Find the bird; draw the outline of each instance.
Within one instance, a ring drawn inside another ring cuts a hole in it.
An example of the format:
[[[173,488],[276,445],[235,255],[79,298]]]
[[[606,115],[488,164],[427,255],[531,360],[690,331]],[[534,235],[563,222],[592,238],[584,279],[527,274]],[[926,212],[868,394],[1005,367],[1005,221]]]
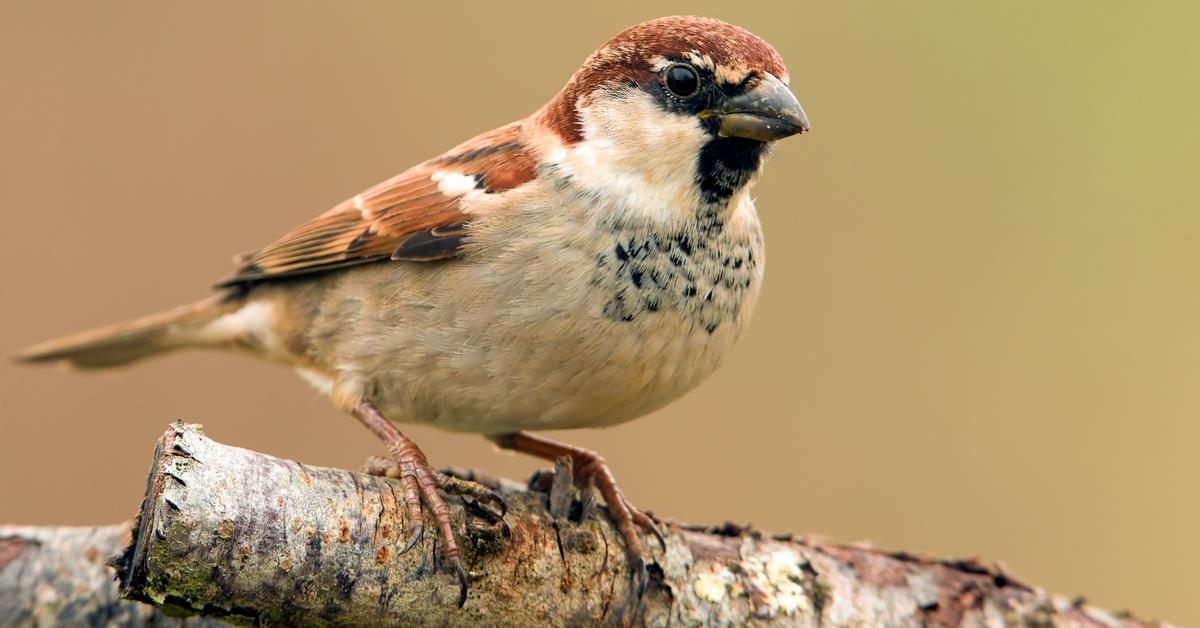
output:
[[[64,362],[82,369],[117,367],[182,348],[229,348],[288,366],[384,441],[392,471],[398,471],[411,529],[406,551],[422,536],[429,508],[443,557],[458,575],[460,607],[467,597],[467,580],[445,500],[438,489],[446,480],[396,424],[418,424],[483,435],[502,447],[549,460],[571,456],[576,484],[590,495],[599,494],[625,542],[631,572],[644,589],[647,569],[640,534],[660,535],[653,519],[626,500],[604,458],[595,452],[535,435],[534,430],[608,427],[644,416],[689,392],[717,368],[748,324],[763,283],[764,235],[750,191],[778,140],[810,130],[807,115],[789,88],[789,73],[775,47],[741,27],[703,16],[669,16],[628,27],[594,51],[554,97],[527,118],[489,130],[352,197],[236,261],[236,270],[205,299],[173,310],[39,344],[14,356],[19,362]]]

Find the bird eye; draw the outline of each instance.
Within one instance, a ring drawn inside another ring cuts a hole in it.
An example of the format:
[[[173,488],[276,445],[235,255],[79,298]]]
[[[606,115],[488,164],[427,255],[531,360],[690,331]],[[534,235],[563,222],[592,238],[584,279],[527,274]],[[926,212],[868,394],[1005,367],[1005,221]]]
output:
[[[665,83],[670,92],[676,96],[685,98],[696,94],[699,89],[699,77],[694,68],[688,65],[682,64],[676,64],[669,67],[665,73]]]

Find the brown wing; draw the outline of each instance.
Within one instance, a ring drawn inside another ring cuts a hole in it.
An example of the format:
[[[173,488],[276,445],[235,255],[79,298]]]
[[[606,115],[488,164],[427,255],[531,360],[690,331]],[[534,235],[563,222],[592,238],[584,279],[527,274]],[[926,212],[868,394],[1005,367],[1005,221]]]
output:
[[[534,179],[535,160],[521,140],[519,123],[485,133],[437,157],[373,187],[295,229],[276,242],[244,258],[233,277],[219,283],[218,288],[318,272],[347,266],[389,260],[430,261],[454,257],[464,236],[469,235],[470,200],[482,194],[502,193]]]

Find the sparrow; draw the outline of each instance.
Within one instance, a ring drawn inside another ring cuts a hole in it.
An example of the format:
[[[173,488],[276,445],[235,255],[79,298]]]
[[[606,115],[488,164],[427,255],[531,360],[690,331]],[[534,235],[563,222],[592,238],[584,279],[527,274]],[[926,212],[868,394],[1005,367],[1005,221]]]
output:
[[[558,94],[531,116],[483,133],[350,198],[246,257],[210,298],[166,312],[37,345],[16,356],[24,362],[66,362],[83,369],[116,367],[181,348],[232,348],[288,366],[381,438],[398,473],[412,529],[406,551],[421,537],[429,507],[445,559],[458,574],[461,607],[468,585],[441,486],[446,480],[395,423],[422,423],[447,430],[482,434],[503,447],[549,460],[570,455],[579,488],[599,493],[624,539],[632,573],[644,588],[647,573],[639,531],[660,536],[653,520],[625,499],[604,459],[594,452],[537,436],[529,431],[610,426],[638,418],[682,396],[714,371],[745,329],[761,289],[764,266],[763,232],[749,190],[776,141],[809,130],[808,118],[790,90],[784,61],[772,46],[743,28],[705,17],[673,16],[638,24],[618,34],[589,56]]]

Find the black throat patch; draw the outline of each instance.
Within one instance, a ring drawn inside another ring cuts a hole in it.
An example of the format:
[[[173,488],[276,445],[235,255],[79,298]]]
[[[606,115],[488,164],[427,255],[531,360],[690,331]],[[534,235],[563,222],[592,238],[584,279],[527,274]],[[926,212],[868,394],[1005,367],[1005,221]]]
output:
[[[718,137],[707,142],[701,150],[697,163],[697,182],[704,201],[710,204],[719,204],[727,202],[735,193],[749,183],[750,179],[757,173],[768,150],[767,144],[754,140],[730,137]]]

